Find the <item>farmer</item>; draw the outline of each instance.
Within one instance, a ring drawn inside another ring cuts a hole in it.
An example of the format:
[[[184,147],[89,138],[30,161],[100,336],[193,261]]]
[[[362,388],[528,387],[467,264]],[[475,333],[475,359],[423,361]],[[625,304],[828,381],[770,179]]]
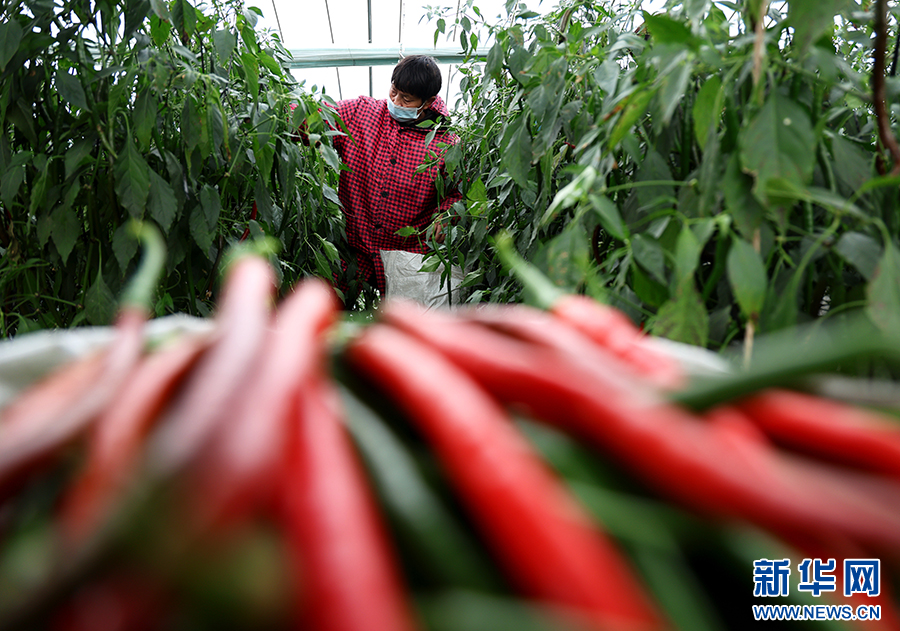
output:
[[[449,117],[446,107],[438,94],[442,84],[441,72],[432,56],[413,55],[403,58],[393,69],[388,99],[380,100],[365,96],[338,102],[337,111],[347,126],[350,136],[335,136],[334,146],[349,169],[340,173],[339,195],[346,221],[346,234],[358,267],[357,279],[374,285],[383,296],[385,292],[385,277],[380,255],[380,250],[403,250],[425,254],[429,234],[442,241],[442,219],[448,218],[450,206],[460,198],[453,187],[443,196],[439,195],[435,180],[444,169],[443,157],[432,161],[433,154],[441,151],[439,143],[452,144],[458,139],[448,131]],[[437,124],[440,128],[427,148],[424,140]],[[408,236],[398,236],[397,231],[409,227],[415,230]],[[347,296],[347,307],[352,306],[353,296]],[[340,283],[346,293],[348,283]],[[420,171],[427,159],[428,167]]]

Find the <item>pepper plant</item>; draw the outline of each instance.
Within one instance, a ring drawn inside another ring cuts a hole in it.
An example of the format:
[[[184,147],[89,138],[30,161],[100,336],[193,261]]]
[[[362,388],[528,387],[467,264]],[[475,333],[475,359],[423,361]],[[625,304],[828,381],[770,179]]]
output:
[[[502,228],[513,234],[518,250],[563,288],[585,292],[619,307],[655,334],[718,349],[764,332],[862,309],[884,330],[900,330],[900,206],[898,202],[900,151],[894,138],[895,118],[888,104],[897,91],[896,62],[888,69],[885,58],[896,43],[897,17],[881,2],[793,0],[787,3],[673,0],[654,14],[637,4],[588,1],[567,2],[541,16],[515,0],[506,3],[507,15],[488,19],[471,0],[457,8],[430,8],[439,32],[451,33],[473,57],[460,71],[462,95],[456,105],[460,144],[448,152],[448,161],[467,201],[456,208],[455,225],[441,251],[441,260],[463,264],[469,271],[470,301],[519,301],[519,288],[497,263],[490,243]]]
[[[206,315],[212,303],[220,254],[240,238],[275,237],[281,242],[278,270],[287,283],[308,273],[329,277],[338,269],[344,229],[335,190],[339,161],[329,141],[339,125],[322,105],[326,97],[300,86],[287,67],[288,54],[277,34],[255,28],[260,11],[235,0],[196,6],[187,0],[16,2],[4,0],[0,25],[0,326],[0,337],[35,328],[108,323],[122,284],[135,264],[137,244],[125,231],[131,217],[154,221],[166,235],[169,257],[157,304],[156,313],[179,312]],[[302,124],[308,132],[305,143],[295,133]]]

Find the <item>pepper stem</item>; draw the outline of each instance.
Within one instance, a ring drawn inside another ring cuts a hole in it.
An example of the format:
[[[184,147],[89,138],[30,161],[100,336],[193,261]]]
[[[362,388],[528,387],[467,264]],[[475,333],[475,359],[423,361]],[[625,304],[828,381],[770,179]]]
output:
[[[525,300],[528,303],[545,310],[549,309],[566,293],[554,284],[538,268],[527,261],[516,251],[512,238],[508,232],[503,231],[494,238],[494,246],[502,263],[523,285]]]
[[[167,251],[166,244],[162,235],[155,225],[137,220],[132,220],[129,226],[129,231],[143,244],[143,254],[137,270],[124,289],[120,301],[120,310],[134,308],[149,311],[158,282],[166,261]]]
[[[702,410],[771,387],[802,386],[803,379],[814,375],[858,366],[858,362],[876,359],[885,361],[893,365],[900,365],[900,344],[894,337],[881,334],[864,316],[831,326],[811,325],[774,333],[757,339],[753,362],[742,370],[736,357],[733,362],[733,371],[729,374],[717,377],[698,377],[684,389],[670,395],[671,400],[695,410]]]

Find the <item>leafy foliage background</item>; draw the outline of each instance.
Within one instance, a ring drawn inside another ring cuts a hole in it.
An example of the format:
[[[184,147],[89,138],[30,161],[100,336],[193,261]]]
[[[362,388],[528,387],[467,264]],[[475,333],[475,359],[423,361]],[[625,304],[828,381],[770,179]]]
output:
[[[459,265],[467,271],[468,301],[522,301],[521,289],[496,260],[491,240],[503,229],[514,235],[518,249],[563,288],[591,294],[624,310],[652,333],[716,349],[766,332],[863,310],[885,331],[900,326],[900,276],[897,149],[892,101],[896,98],[896,8],[880,2],[794,0],[788,3],[673,1],[654,15],[634,3],[569,1],[543,16],[512,0],[504,17],[486,18],[472,0],[455,7],[427,7],[438,37],[448,33],[467,54],[454,121],[461,143],[445,150],[451,184],[464,192],[443,243],[436,243],[430,269]],[[235,0],[197,8],[186,0],[72,2],[6,2],[0,32],[0,248],[0,336],[37,328],[108,322],[114,311],[114,298],[135,262],[136,246],[123,232],[129,217],[152,218],[166,233],[171,257],[156,312],[209,313],[222,251],[241,238],[276,237],[282,244],[277,266],[287,286],[307,273],[328,277],[340,272],[346,237],[335,191],[340,164],[329,140],[340,128],[320,94],[309,93],[287,71],[288,54],[276,35],[255,29],[259,11]],[[350,287],[364,309],[378,301],[372,287]]]
[[[221,253],[238,239],[270,235],[283,243],[277,267],[288,282],[309,272],[329,277],[338,270],[343,226],[335,191],[339,162],[328,137],[340,129],[318,95],[307,92],[286,69],[289,56],[276,35],[255,29],[259,10],[234,2],[215,3],[201,10],[186,0],[3,2],[0,63],[0,201],[3,207],[0,268],[1,336],[38,328],[108,323],[114,312],[116,295],[135,262],[137,243],[124,232],[129,218],[153,219],[166,234],[169,251],[167,274],[156,305],[157,313],[178,312],[206,315],[212,303]],[[294,132],[303,124],[310,135],[304,144]]]
[[[519,289],[494,261],[490,235],[505,228],[515,236],[518,248],[563,288],[587,292],[621,308],[656,334],[716,349],[752,335],[864,309],[885,330],[900,311],[897,291],[898,182],[891,168],[900,156],[887,153],[893,135],[896,62],[885,68],[885,53],[896,46],[896,18],[884,3],[829,2],[741,3],[673,0],[658,14],[649,14],[634,3],[569,2],[543,17],[510,0],[506,20],[486,19],[471,0],[458,15],[452,7],[429,10],[439,33],[454,33],[464,50],[476,51],[480,40],[494,42],[463,70],[459,145],[449,155],[467,199],[443,258],[468,265],[474,300],[519,301]],[[881,118],[875,114],[878,102],[887,103]],[[873,58],[874,34],[883,35]]]

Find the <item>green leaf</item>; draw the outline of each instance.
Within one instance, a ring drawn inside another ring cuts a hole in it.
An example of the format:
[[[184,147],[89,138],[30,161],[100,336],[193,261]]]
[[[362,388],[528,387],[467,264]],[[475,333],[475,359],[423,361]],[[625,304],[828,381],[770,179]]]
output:
[[[834,166],[833,170],[842,194],[849,196],[862,188],[866,183],[872,179],[873,172],[872,167],[872,154],[863,150],[844,136],[835,134],[831,140]]]
[[[132,34],[142,25],[150,12],[150,4],[149,0],[130,0],[124,3],[124,27],[123,34],[127,41],[131,38]]]
[[[138,151],[132,139],[128,137],[115,165],[115,189],[120,202],[134,218],[141,219],[143,216],[150,190],[149,167],[143,157]]]
[[[634,178],[640,182],[664,182],[660,184],[640,187],[636,189],[636,194],[642,208],[648,209],[663,204],[674,204],[676,195],[674,187],[669,183],[673,179],[672,174],[666,161],[659,152],[650,147]]]
[[[485,73],[491,76],[495,79],[499,79],[503,69],[504,54],[504,50],[502,46],[499,42],[495,42],[489,51],[486,60]]]
[[[168,38],[172,28],[172,25],[170,21],[162,20],[156,15],[154,14],[150,16],[150,32],[153,42],[158,46],[162,46]]]
[[[467,211],[472,216],[480,216],[485,212],[488,206],[488,201],[486,188],[480,176],[472,183],[467,192]]]
[[[806,112],[799,104],[776,92],[772,94],[748,127],[742,131],[740,138],[742,167],[757,177],[754,192],[759,199],[765,199],[766,186],[770,180],[778,178],[798,187],[804,187],[811,178],[816,155],[816,136]]]
[[[60,206],[51,214],[50,235],[63,261],[64,265],[83,231],[82,223],[74,209],[64,206]]]
[[[150,0],[150,5],[155,16],[159,19],[165,21],[171,21],[172,17],[167,4],[165,0]]]
[[[833,31],[835,15],[840,15],[854,6],[849,0],[792,0],[788,5],[788,17],[785,25],[790,25],[795,30],[791,46],[796,48],[800,56],[805,55],[811,45],[825,33]]]
[[[212,91],[208,95],[206,111],[206,131],[208,135],[208,141],[211,147],[211,152],[219,153],[225,140],[225,132],[223,116],[221,106],[212,96]]]
[[[275,209],[269,189],[266,187],[265,182],[261,177],[256,180],[254,191],[254,196],[259,216],[261,220],[270,226],[270,228],[280,223],[275,216]]]
[[[702,248],[702,245],[689,225],[684,225],[679,233],[676,244],[675,257],[675,267],[677,278],[679,285],[693,279],[694,273],[699,263],[699,259]]]
[[[757,320],[764,304],[767,286],[767,275],[760,255],[749,242],[735,236],[728,254],[727,263],[727,275],[734,295],[742,312],[748,319]]]
[[[17,195],[25,176],[25,166],[32,160],[32,152],[23,150],[15,154],[0,179],[0,198],[7,207],[12,206],[14,197]]]
[[[506,169],[514,181],[522,188],[529,188],[529,177],[531,170],[531,158],[532,154],[530,134],[527,125],[527,117],[523,116],[516,121],[514,130],[511,135],[501,157],[501,166]]]
[[[588,235],[580,223],[574,221],[569,223],[563,231],[545,244],[536,257],[535,261],[553,283],[559,287],[574,288],[583,283],[590,266],[591,253]]]
[[[243,52],[240,56],[242,67],[244,71],[244,75],[247,85],[249,91],[254,100],[258,100],[259,96],[259,66],[256,57],[249,52]]]
[[[885,248],[872,279],[867,288],[868,301],[867,312],[869,317],[881,330],[890,335],[897,336],[900,331],[900,256],[894,244],[890,241],[885,244]]]
[[[705,150],[710,131],[717,128],[720,120],[723,108],[723,101],[722,82],[720,76],[716,74],[706,80],[696,95],[692,111],[695,136],[701,150]]]
[[[237,37],[235,33],[230,30],[217,30],[213,36],[214,44],[220,60],[223,64],[228,61],[236,47],[237,43]]]
[[[266,68],[273,74],[277,76],[283,76],[283,70],[280,64],[270,55],[264,51],[260,51],[258,55],[259,60],[265,68]]]
[[[865,234],[856,232],[847,232],[841,236],[834,248],[841,257],[859,271],[866,280],[872,280],[875,274],[881,254],[881,245],[877,240]]]
[[[588,198],[592,208],[596,214],[603,228],[614,238],[620,241],[627,241],[629,232],[623,221],[617,205],[604,195],[589,194]]]
[[[56,74],[56,84],[60,95],[72,106],[82,110],[87,110],[88,107],[84,91],[78,78],[64,71],[58,71]]]
[[[677,107],[682,101],[693,70],[693,63],[686,53],[673,70],[665,75],[660,81],[661,85],[657,93],[659,105],[662,114],[661,121],[663,125],[668,125]]]
[[[113,252],[119,265],[120,270],[124,276],[126,274],[129,264],[136,254],[138,249],[138,239],[135,238],[130,228],[131,223],[127,222],[119,226],[113,234],[112,243]]]
[[[418,230],[413,226],[405,226],[395,231],[394,234],[399,237],[407,238],[418,234]]]
[[[627,99],[623,107],[623,110],[609,138],[607,146],[611,150],[615,149],[619,144],[631,130],[638,120],[646,114],[647,108],[655,93],[655,89],[645,85],[646,86],[639,86]]]
[[[157,222],[164,233],[168,233],[170,228],[178,213],[178,204],[172,186],[161,176],[151,169],[149,173],[150,179],[150,189],[148,207],[151,217]]]
[[[158,113],[156,99],[149,87],[145,87],[138,95],[134,107],[134,132],[140,146],[143,150],[149,149],[151,137],[153,131],[156,124]]]
[[[318,150],[328,166],[335,172],[340,172],[341,160],[335,149],[329,145],[323,143],[318,146]]]
[[[116,298],[105,282],[101,273],[98,272],[97,277],[95,281],[88,290],[85,295],[85,314],[88,322],[93,325],[98,326],[108,325],[113,321],[117,308]]]
[[[24,35],[24,31],[16,19],[8,19],[0,24],[0,72],[5,71],[6,67],[18,50]]]
[[[340,207],[342,205],[339,198],[337,191],[333,187],[323,184],[322,187],[322,192],[324,197],[336,205]]]
[[[653,38],[655,42],[662,44],[680,44],[695,49],[699,48],[699,41],[692,33],[689,26],[683,22],[677,21],[665,15],[652,15],[645,11],[643,13],[646,26]]]
[[[200,205],[203,211],[203,215],[206,219],[208,231],[215,231],[222,208],[220,198],[216,189],[208,185],[204,185],[200,192]]]
[[[669,293],[665,285],[658,282],[643,272],[639,265],[631,265],[630,269],[633,277],[633,290],[640,300],[650,307],[657,308],[663,305],[669,298]]]
[[[9,106],[7,110],[7,119],[24,134],[32,147],[37,147],[39,144],[35,127],[34,115],[32,111],[31,103],[21,98]]]
[[[209,227],[209,223],[202,205],[198,204],[193,207],[190,213],[189,222],[190,233],[201,250],[209,256],[214,237],[214,233]]]
[[[667,283],[665,272],[665,256],[663,248],[657,240],[645,234],[638,233],[632,236],[631,247],[635,261],[641,265],[645,270],[649,272],[656,281],[664,285]]]
[[[317,234],[316,236],[322,249],[330,262],[335,266],[339,266],[340,262],[340,255],[338,249],[332,242]]]
[[[188,39],[194,34],[197,21],[197,11],[188,0],[174,0],[172,17],[175,25]]]
[[[584,168],[573,180],[557,192],[552,202],[543,215],[539,223],[540,226],[547,226],[556,216],[558,211],[569,208],[587,197],[597,177],[597,171],[593,167],[589,166]]]
[[[747,238],[751,238],[756,229],[760,227],[765,216],[765,209],[752,192],[753,181],[751,177],[742,172],[737,154],[733,154],[726,169],[722,183],[722,188],[724,192],[726,210],[730,213],[739,231]]]
[[[89,159],[94,148],[97,137],[93,134],[74,141],[72,147],[65,152],[65,168],[66,178],[72,178],[76,173]]]
[[[181,121],[181,129],[184,146],[188,155],[200,144],[202,131],[200,110],[195,98],[189,94],[185,100],[182,110]]]
[[[594,73],[594,81],[600,89],[608,95],[614,95],[622,72],[622,69],[614,58],[610,57],[597,67]]]
[[[699,293],[696,288],[692,276],[681,279],[676,289],[675,297],[664,304],[658,311],[651,326],[651,332],[656,335],[682,343],[705,347],[708,341],[709,331],[709,315]],[[689,230],[683,230],[682,234],[689,233]]]
[[[51,170],[48,168],[49,162],[43,154],[39,154],[35,159],[35,165],[38,169],[38,176],[33,185],[30,198],[29,211],[32,214],[36,214],[38,210],[44,208],[48,210],[52,208],[52,201],[47,199],[47,194],[51,178]],[[39,158],[43,158],[44,165],[38,165]]]

